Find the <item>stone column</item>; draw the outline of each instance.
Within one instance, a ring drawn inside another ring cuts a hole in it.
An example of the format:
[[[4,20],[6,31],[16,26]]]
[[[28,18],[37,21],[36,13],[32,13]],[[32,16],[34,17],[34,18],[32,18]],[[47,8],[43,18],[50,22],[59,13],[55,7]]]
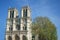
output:
[[[15,35],[12,35],[12,40],[15,40]]]
[[[22,34],[20,34],[20,40],[22,40]]]
[[[8,35],[6,35],[5,40],[8,40]]]

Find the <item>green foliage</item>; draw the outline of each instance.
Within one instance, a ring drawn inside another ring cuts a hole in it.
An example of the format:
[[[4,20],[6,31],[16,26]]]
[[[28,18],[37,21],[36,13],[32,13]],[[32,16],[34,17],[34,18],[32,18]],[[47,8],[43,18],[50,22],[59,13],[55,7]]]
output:
[[[37,33],[40,37],[40,40],[57,40],[57,34],[55,25],[46,17],[36,17],[33,22],[31,27],[32,31],[32,34],[37,35]]]

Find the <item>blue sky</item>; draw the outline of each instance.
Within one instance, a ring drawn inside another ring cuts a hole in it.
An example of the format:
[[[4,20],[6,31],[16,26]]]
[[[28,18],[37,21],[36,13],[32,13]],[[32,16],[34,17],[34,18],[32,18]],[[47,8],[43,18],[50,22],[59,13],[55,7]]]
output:
[[[6,21],[8,12],[8,8],[13,8],[14,7],[18,9],[18,10],[20,14],[20,11],[22,7],[22,6],[29,5],[31,9],[31,13],[32,19],[38,16],[47,16],[56,26],[57,30],[58,40],[60,39],[60,1],[58,0],[0,0],[0,40],[4,40],[5,35]]]

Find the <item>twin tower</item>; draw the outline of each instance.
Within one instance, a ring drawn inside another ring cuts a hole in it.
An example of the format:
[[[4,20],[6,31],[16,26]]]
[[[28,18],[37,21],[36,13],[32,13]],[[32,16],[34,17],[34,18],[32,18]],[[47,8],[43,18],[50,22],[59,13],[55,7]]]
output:
[[[18,10],[15,8],[9,8],[8,11],[7,23],[6,27],[6,31],[5,40],[32,40],[31,29],[30,30],[31,24],[31,11],[29,7],[27,6],[23,6],[25,7],[22,7],[20,15],[20,18],[18,15]]]

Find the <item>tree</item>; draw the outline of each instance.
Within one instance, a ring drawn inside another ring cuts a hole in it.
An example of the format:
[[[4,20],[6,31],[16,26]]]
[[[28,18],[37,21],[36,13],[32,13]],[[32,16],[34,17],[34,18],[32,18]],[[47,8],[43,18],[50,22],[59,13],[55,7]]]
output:
[[[39,40],[57,40],[57,34],[55,25],[46,17],[36,17],[32,23],[31,30],[32,28],[32,34],[34,35],[38,35],[39,36]]]

